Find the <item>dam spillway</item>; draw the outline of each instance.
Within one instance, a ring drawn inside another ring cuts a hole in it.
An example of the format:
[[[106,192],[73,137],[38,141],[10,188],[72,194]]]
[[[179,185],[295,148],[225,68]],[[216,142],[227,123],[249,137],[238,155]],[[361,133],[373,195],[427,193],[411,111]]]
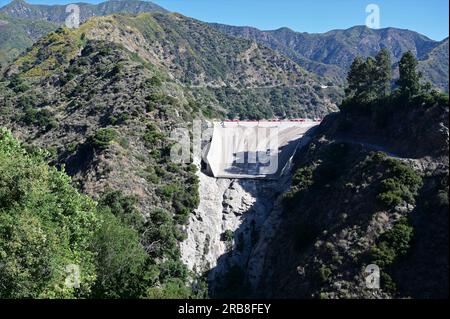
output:
[[[215,178],[226,178],[275,179],[282,175],[306,133],[318,125],[321,121],[305,120],[287,120],[285,121],[226,121],[213,123],[213,134],[206,157],[206,162],[209,171]]]

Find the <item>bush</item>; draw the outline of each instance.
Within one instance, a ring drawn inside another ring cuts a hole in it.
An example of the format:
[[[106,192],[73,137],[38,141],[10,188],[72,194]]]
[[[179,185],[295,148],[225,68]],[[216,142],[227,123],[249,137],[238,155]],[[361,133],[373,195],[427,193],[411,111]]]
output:
[[[234,233],[233,231],[228,229],[228,230],[225,231],[222,235],[223,240],[227,242],[232,242],[234,238]]]
[[[145,291],[150,284],[145,277],[148,256],[140,243],[139,236],[136,230],[132,229],[124,223],[110,211],[104,210],[102,213],[102,226],[96,235],[94,247],[97,257],[97,278],[93,290],[92,296],[96,298],[138,298],[145,293]]]
[[[16,74],[13,74],[9,79],[10,82],[8,86],[10,88],[16,93],[21,93],[26,91],[30,89],[30,88],[20,76]]]
[[[394,293],[397,289],[396,285],[392,278],[389,274],[385,272],[381,272],[380,277],[380,284],[382,289],[387,292]]]
[[[179,193],[180,192],[180,188],[178,184],[168,184],[161,187],[158,192],[162,196],[167,200],[168,200],[172,199],[175,193]]]
[[[328,281],[332,273],[331,269],[323,265],[319,270],[319,277],[322,283],[324,283]]]
[[[183,281],[176,278],[172,278],[166,282],[160,287],[153,287],[148,289],[147,293],[146,298],[155,299],[187,299],[191,297],[191,291],[186,285]]]
[[[154,123],[148,123],[143,138],[144,141],[146,146],[150,148],[153,147],[158,146],[156,147],[161,146],[161,143],[164,138],[164,133],[160,132],[156,125],[152,124]]]
[[[45,130],[49,130],[54,128],[58,126],[56,120],[51,112],[47,110],[37,110],[33,108],[30,107],[26,109],[22,117],[22,121],[28,125],[33,125],[44,128]]]
[[[401,219],[389,230],[381,236],[380,235],[379,243],[370,250],[370,257],[371,261],[381,267],[391,266],[396,260],[399,257],[406,255],[410,247],[410,243],[414,234],[413,229],[408,223],[406,219]]]
[[[305,166],[307,167],[302,167],[296,170],[296,171],[293,176],[292,181],[292,185],[298,189],[300,191],[308,189],[309,187],[313,185],[313,180],[314,166]]]
[[[413,169],[397,160],[386,158],[384,161],[387,166],[386,173],[387,178],[381,181],[379,189],[379,193],[377,197],[380,202],[387,207],[395,206],[401,204],[404,200],[408,203],[413,203],[418,191],[422,184],[422,178]]]
[[[90,137],[90,141],[89,141],[91,145],[94,149],[104,150],[108,148],[112,141],[113,141],[118,138],[118,132],[111,128],[102,128],[98,130],[97,130],[94,135]]]
[[[162,85],[162,81],[158,76],[154,76],[150,78],[151,79],[146,80],[146,84],[147,84],[152,87],[160,87]]]

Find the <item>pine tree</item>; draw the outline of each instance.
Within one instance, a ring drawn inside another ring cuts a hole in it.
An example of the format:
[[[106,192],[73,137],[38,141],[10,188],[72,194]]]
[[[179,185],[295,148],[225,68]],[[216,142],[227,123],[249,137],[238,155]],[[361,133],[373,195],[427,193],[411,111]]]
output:
[[[391,67],[391,60],[389,51],[385,47],[378,52],[375,58],[376,62],[376,89],[378,97],[383,97],[389,95],[391,87],[392,74]]]
[[[372,57],[368,57],[365,62],[363,70],[364,76],[364,80],[362,90],[360,97],[361,101],[367,103],[377,98],[377,67],[376,60]]]
[[[364,61],[361,57],[357,56],[354,60],[352,64],[348,73],[347,78],[348,86],[345,91],[346,95],[350,98],[357,94],[361,90],[361,86],[363,75]]]
[[[414,56],[411,51],[407,51],[402,57],[399,63],[400,78],[397,82],[398,86],[399,84],[401,94],[407,96],[412,96],[418,94],[420,90],[420,79],[422,75],[421,73],[416,71],[416,68],[418,64],[417,60]]]
[[[348,83],[348,87],[346,89],[346,93],[347,97],[359,102],[366,103],[372,101],[376,96],[375,84],[376,74],[376,61],[371,57],[367,58],[364,62],[363,58],[357,57],[353,62],[350,68],[347,79]]]

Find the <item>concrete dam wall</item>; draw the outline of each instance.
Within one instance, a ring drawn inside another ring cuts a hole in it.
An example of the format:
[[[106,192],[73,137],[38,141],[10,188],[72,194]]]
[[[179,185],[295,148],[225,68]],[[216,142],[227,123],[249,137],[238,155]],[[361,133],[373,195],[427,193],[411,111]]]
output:
[[[287,120],[285,121],[236,121],[214,122],[213,134],[209,149],[206,156],[206,163],[210,174],[217,178],[226,178],[277,179],[283,174],[296,150],[303,143],[302,139],[309,130],[318,125],[320,121],[306,120]]]

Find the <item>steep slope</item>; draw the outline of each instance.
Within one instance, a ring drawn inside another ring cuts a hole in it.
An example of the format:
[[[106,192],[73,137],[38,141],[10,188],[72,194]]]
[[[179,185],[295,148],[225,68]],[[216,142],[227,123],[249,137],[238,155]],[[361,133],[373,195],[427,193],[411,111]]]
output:
[[[296,165],[291,188],[283,197],[284,207],[280,225],[264,250],[264,278],[254,289],[254,296],[284,298],[448,298],[448,182],[449,162],[448,97],[436,96],[431,99],[417,99],[408,103],[396,102],[382,110],[379,105],[363,110],[360,107],[327,116],[309,144],[295,159]],[[365,270],[368,264],[375,264],[380,267],[381,289],[368,289],[364,278],[369,275]],[[247,276],[249,282],[252,275],[250,270]],[[380,115],[385,112],[390,115],[385,117]]]
[[[166,70],[172,78],[176,79],[191,90],[201,104],[213,114],[226,114],[230,117],[238,116],[248,118],[270,118],[274,116],[313,117],[322,116],[335,108],[334,102],[340,97],[334,88],[322,88],[318,79],[305,71],[291,60],[265,47],[250,41],[226,36],[201,22],[178,14],[142,14],[136,17],[119,15],[92,20],[79,30],[89,38],[106,40],[118,43],[153,64]]]
[[[163,281],[175,278],[167,284],[179,286],[182,292],[188,272],[179,260],[177,242],[183,239],[182,229],[191,211],[198,205],[197,183],[194,166],[171,163],[169,159],[172,143],[169,139],[171,128],[190,121],[196,112],[194,100],[188,92],[165,73],[119,45],[105,41],[91,40],[81,33],[65,29],[60,29],[40,39],[27,53],[16,60],[9,70],[10,76],[0,81],[0,125],[8,127],[32,150],[37,146],[48,151],[47,161],[65,170],[71,177],[78,189],[96,199],[100,199],[111,190],[136,199],[136,208],[149,226],[140,230],[138,239],[155,266],[147,278],[153,281],[159,277]],[[133,290],[133,273],[128,284],[110,288],[111,297],[127,296],[127,289]],[[123,195],[114,195],[111,200],[114,210],[129,212],[130,203],[113,203]],[[110,248],[121,246],[113,236],[109,239],[112,246],[103,246],[108,254]],[[158,283],[152,294],[165,294]],[[123,270],[123,261],[117,260],[118,264],[108,264]],[[107,272],[101,272],[107,283],[111,280]],[[128,214],[124,219],[131,220],[133,216]],[[113,231],[122,231],[112,224]],[[106,231],[102,236],[112,236]]]
[[[43,35],[55,30],[57,26],[51,22],[43,21],[32,21],[24,19],[14,18],[0,13],[0,71],[7,65],[7,63],[15,58],[22,52],[33,45],[33,43]]]
[[[419,69],[423,74],[425,78],[431,81],[435,85],[443,89],[448,92],[448,82],[449,58],[448,54],[449,50],[449,38],[447,38],[438,44],[433,50],[429,52],[423,60],[419,62]]]
[[[440,54],[430,63],[423,62],[423,67],[426,78],[436,86],[448,92],[448,70],[445,66],[448,60],[448,50],[441,42],[435,41],[413,31],[393,28],[388,28],[376,30],[361,26],[357,26],[344,30],[335,30],[320,34],[301,33],[285,28],[269,31],[262,31],[254,28],[244,27],[237,27],[218,24],[210,24],[220,31],[231,35],[255,40],[283,53],[291,58],[309,71],[329,78],[336,83],[342,83],[348,68],[356,56],[373,56],[382,48],[386,48],[390,51],[394,65],[405,51],[411,50],[419,60],[426,60],[428,55],[437,47],[441,47]]]
[[[57,29],[60,25],[64,24],[66,17],[70,14],[65,12],[67,6],[63,5],[39,5],[29,4],[22,0],[15,0],[0,9],[0,71],[11,61],[40,38],[48,33]],[[143,12],[167,12],[166,10],[150,2],[133,0],[119,1],[112,0],[95,5],[93,4],[79,3],[80,11],[80,22],[84,22],[89,18],[95,16],[102,16],[114,13],[122,13],[137,14]]]

